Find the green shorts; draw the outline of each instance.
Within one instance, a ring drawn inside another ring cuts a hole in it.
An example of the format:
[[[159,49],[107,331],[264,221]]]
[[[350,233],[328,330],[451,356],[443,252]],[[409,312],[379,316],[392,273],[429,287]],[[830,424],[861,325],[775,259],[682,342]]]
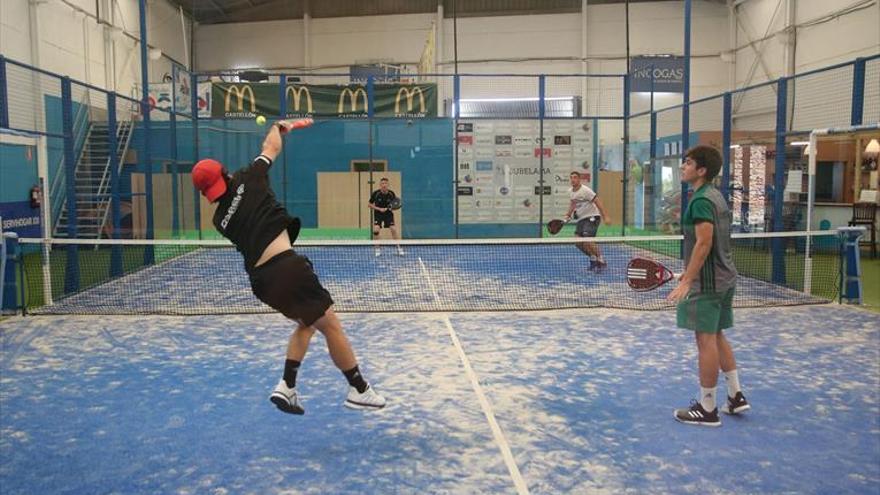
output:
[[[677,305],[677,326],[699,332],[714,333],[733,326],[733,317],[732,304],[734,296],[735,288],[731,288],[724,292],[707,293],[692,292]]]

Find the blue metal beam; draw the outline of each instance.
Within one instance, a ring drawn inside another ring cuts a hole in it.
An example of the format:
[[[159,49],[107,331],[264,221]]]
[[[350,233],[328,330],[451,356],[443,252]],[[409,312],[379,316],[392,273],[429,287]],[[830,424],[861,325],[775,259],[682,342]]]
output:
[[[146,239],[154,239],[153,185],[151,151],[151,126],[149,96],[148,57],[147,52],[148,42],[147,37],[146,0],[138,0],[139,12],[139,24],[141,40],[140,50],[141,62],[141,84],[142,88],[141,103],[143,128],[143,151],[141,161],[144,166],[145,182],[146,214]],[[144,253],[144,263],[148,265],[152,264],[154,260],[154,253],[152,247],[148,246]]]

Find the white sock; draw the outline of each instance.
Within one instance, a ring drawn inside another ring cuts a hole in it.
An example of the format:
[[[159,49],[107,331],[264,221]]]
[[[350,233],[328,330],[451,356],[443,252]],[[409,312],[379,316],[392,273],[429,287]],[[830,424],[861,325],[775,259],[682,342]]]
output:
[[[700,402],[702,406],[705,411],[709,412],[713,411],[716,407],[716,388],[714,387],[708,388],[700,387]]]
[[[723,372],[727,382],[728,392],[728,397],[735,397],[737,393],[741,391],[741,388],[739,382],[737,370],[734,369],[730,371]]]

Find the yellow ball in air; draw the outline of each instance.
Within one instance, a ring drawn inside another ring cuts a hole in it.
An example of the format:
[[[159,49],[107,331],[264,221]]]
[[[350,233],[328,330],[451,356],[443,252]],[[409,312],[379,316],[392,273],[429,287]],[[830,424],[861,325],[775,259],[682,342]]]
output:
[[[256,117],[256,124],[262,126],[266,124],[267,120],[265,116],[264,116],[261,115]]]

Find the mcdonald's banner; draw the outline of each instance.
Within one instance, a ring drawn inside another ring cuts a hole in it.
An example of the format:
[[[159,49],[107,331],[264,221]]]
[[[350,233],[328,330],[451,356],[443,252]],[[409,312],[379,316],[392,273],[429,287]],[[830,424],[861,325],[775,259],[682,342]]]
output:
[[[288,83],[284,91],[285,110],[282,114],[287,117],[315,116],[320,117],[366,117],[369,100],[365,85],[353,84],[345,86],[335,85],[312,85]],[[274,116],[282,115],[279,108],[282,98],[279,83],[213,83],[211,116],[217,118],[252,118],[257,115]],[[414,84],[374,85],[374,117],[420,118],[437,116],[437,88],[435,83]]]

